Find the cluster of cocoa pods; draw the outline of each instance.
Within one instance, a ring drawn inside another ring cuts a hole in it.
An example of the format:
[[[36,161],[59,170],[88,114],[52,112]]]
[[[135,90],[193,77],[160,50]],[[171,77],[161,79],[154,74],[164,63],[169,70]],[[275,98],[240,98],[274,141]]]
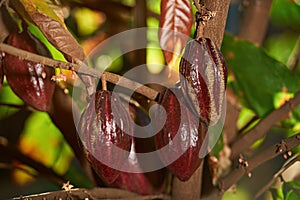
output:
[[[221,116],[226,86],[227,74],[227,68],[223,57],[221,53],[211,40],[207,38],[199,38],[201,39],[189,41],[186,47],[180,63],[180,83],[181,87],[172,89],[167,89],[162,96],[160,103],[164,108],[167,116],[164,119],[162,110],[157,110],[154,120],[159,122],[165,119],[163,127],[153,138],[156,149],[159,153],[160,158],[167,168],[182,181],[188,180],[199,166],[201,162],[199,155],[200,150],[203,145],[208,145],[204,141],[209,126],[217,123]],[[151,183],[143,173],[134,174],[120,171],[125,162],[130,159],[129,154],[135,155],[135,140],[133,130],[130,124],[130,115],[125,109],[118,95],[106,90],[100,90],[92,97],[81,118],[78,128],[84,139],[85,146],[87,150],[89,159],[95,171],[104,182],[108,184],[124,188],[138,193],[145,194],[160,190],[161,186],[155,189],[152,188]],[[136,167],[139,163],[132,162],[132,167]],[[165,151],[159,151],[162,147]]]
[[[0,73],[0,90],[2,85],[3,77],[5,75],[8,83],[13,91],[28,105],[32,107],[37,110],[44,111],[48,110],[51,102],[53,93],[54,93],[55,83],[50,79],[54,74],[54,69],[49,68],[44,66],[42,63],[38,63],[26,60],[13,55],[7,54],[5,56],[1,54]],[[23,33],[13,33],[9,35],[6,41],[8,44],[23,50],[33,53],[39,54],[45,56],[50,57],[50,54],[46,47],[37,39],[33,35],[26,31],[21,32]]]
[[[166,90],[159,103],[165,108],[166,119],[160,109],[154,114],[156,122],[165,120],[163,127],[153,138],[153,142],[161,160],[169,170],[182,181],[188,180],[201,163],[199,156],[199,150],[207,145],[204,141],[209,126],[216,124],[219,120],[224,106],[223,104],[227,80],[227,68],[222,54],[211,40],[207,38],[200,38],[189,41],[186,46],[179,67],[180,75],[180,87]],[[134,129],[131,122],[131,117],[118,95],[106,90],[100,90],[93,95],[82,115],[77,128],[86,148],[88,158],[94,170],[101,179],[108,185],[122,188],[143,194],[161,192],[163,184],[154,186],[146,173],[134,173],[124,172],[120,170],[125,163],[133,168],[140,168],[139,163],[131,160],[136,157],[137,140],[134,136]],[[4,56],[0,54],[0,90],[2,85],[3,78],[5,74],[8,83],[14,92],[27,104],[40,111],[47,111],[53,95],[55,84],[51,79],[54,73],[53,69],[45,67],[40,63],[33,62],[8,54]],[[47,49],[43,44],[27,31],[9,35],[6,42],[13,46],[34,53],[49,56]],[[162,147],[165,151],[159,151]]]
[[[199,155],[201,148],[208,148],[207,144],[208,140],[204,140],[209,127],[216,124],[220,120],[224,106],[224,100],[227,81],[227,69],[225,61],[221,53],[214,43],[208,38],[200,38],[189,41],[186,46],[179,65],[180,77],[180,88],[172,91],[168,90],[162,99],[161,103],[164,107],[167,114],[167,118],[163,129],[156,135],[155,139],[158,149],[167,146],[167,151],[163,151],[161,158],[166,163],[170,163],[170,157],[176,154],[180,156],[173,162],[166,167],[182,181],[187,181],[199,166],[201,162]],[[158,113],[158,120],[160,120],[161,113]]]

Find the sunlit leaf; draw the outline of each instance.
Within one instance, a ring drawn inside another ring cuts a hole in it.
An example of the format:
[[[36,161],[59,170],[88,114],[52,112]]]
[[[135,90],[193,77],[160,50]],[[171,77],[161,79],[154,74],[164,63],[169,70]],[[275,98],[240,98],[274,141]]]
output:
[[[13,164],[16,168],[12,171],[12,178],[13,178],[15,183],[22,186],[31,182],[34,181],[34,176],[32,176],[32,174],[36,175],[36,171],[33,169],[17,161],[14,161]]]
[[[287,27],[295,30],[299,30],[300,24],[300,5],[290,0],[273,0],[272,3],[271,11],[270,16],[271,22],[277,26],[286,28]]]
[[[283,190],[284,196],[285,198],[283,199],[288,200],[293,200],[300,199],[300,182],[294,181],[289,181],[291,182],[287,182],[283,184]]]
[[[191,5],[189,0],[161,0],[161,14],[160,27],[159,36],[160,44],[164,54],[165,59],[168,65],[173,69],[178,71],[178,65],[175,64],[179,61],[179,57],[187,41],[190,34],[193,21],[193,17]]]
[[[62,174],[66,172],[68,168],[73,155],[71,151],[69,146],[66,144],[62,135],[60,132],[52,122],[47,113],[41,112],[34,112],[27,120],[27,121],[19,141],[19,149],[25,154],[41,162],[47,166],[53,168],[57,173]]]
[[[31,23],[28,23],[28,28],[27,28],[30,32],[33,35],[41,41],[47,48],[51,54],[52,58],[56,60],[65,61],[67,61],[66,60],[61,52],[56,49],[47,39],[43,34],[38,27]]]
[[[276,200],[284,200],[284,196],[281,188],[279,189],[272,188],[270,189],[269,190],[271,194],[273,199]]]
[[[85,8],[78,8],[74,10],[74,17],[77,23],[76,23],[78,28],[78,32],[80,36],[87,36],[92,34],[99,29],[100,25],[102,25],[105,21],[105,15],[98,12],[95,12],[89,9]]]
[[[281,62],[285,64],[289,67],[292,63],[290,62],[293,62],[293,58],[296,58],[299,44],[299,34],[292,32],[288,31],[283,33],[279,35],[268,37],[264,44],[264,46],[269,54],[270,55],[274,58]]]
[[[22,17],[28,21],[32,22],[39,27],[41,31],[49,41],[51,43],[59,50],[63,53],[68,61],[73,61],[76,57],[76,59],[83,60],[85,56],[82,48],[81,47],[71,34],[66,27],[64,23],[55,13],[45,1],[46,0],[17,0],[12,2],[13,6],[16,10]]]
[[[270,57],[262,48],[258,47],[251,43],[246,41],[236,39],[229,35],[225,35],[222,48],[224,54],[229,68],[233,74],[231,75],[232,81],[233,79],[232,85],[235,91],[246,106],[254,110],[259,117],[263,117],[264,116],[274,109],[274,96],[280,92],[293,93],[299,90],[299,79],[292,75],[285,65]]]
[[[22,105],[24,104],[22,100],[14,93],[7,83],[8,82],[4,82],[3,87],[0,93],[0,103],[3,103],[17,105]],[[7,117],[18,111],[18,109],[16,108],[11,107],[7,106],[1,106],[0,104],[0,119],[2,119]]]

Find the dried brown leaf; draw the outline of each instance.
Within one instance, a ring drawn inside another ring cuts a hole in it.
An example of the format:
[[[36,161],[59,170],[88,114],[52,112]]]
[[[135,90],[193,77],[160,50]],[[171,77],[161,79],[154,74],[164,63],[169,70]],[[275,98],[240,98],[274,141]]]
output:
[[[45,0],[17,0],[12,2],[11,4],[22,17],[38,26],[41,31],[49,41],[51,43],[59,50],[62,52],[68,61],[74,61],[75,59],[84,60],[85,56],[82,48],[79,44],[71,34],[66,27],[63,21],[58,17]]]

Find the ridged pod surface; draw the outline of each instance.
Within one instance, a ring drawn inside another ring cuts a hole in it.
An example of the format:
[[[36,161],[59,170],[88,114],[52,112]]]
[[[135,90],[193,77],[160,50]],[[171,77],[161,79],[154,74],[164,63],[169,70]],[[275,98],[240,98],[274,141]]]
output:
[[[25,60],[21,58],[8,54],[6,54],[4,58],[4,72],[6,76],[8,83],[12,89],[25,103],[38,110],[43,111],[47,111],[49,107],[55,87],[55,83],[51,79],[52,75],[54,75],[54,69],[49,68],[44,66],[40,63],[33,62]],[[34,53],[39,54],[46,56],[50,55],[48,51],[44,45],[27,32],[23,31],[22,33],[16,33],[9,35],[7,42],[8,44],[18,48],[24,50]]]
[[[167,116],[165,123],[161,131],[155,135],[155,141],[157,149],[160,149],[160,156],[163,162],[167,164],[174,161],[166,167],[181,180],[184,181],[188,180],[195,171],[199,166],[202,160],[199,157],[199,153],[206,135],[207,129],[206,125],[194,114],[190,110],[184,103],[180,104],[181,99],[178,100],[176,96],[169,90],[167,90],[162,99],[161,104],[164,108],[166,112]],[[160,121],[163,114],[159,110],[156,114],[156,120]]]
[[[81,117],[78,127],[80,137],[83,142],[88,154],[89,159],[93,168],[97,174],[105,183],[110,184],[116,180],[120,173],[119,169],[121,169],[129,154],[131,146],[131,136],[124,132],[123,130],[133,131],[131,126],[130,128],[129,118],[130,116],[123,106],[119,98],[115,93],[113,96],[111,91],[102,91],[102,90],[94,94]],[[123,125],[129,127],[124,128]]]
[[[162,192],[163,187],[163,183],[158,186],[154,186],[150,179],[147,177],[146,173],[143,173],[137,158],[136,154],[136,150],[134,138],[132,138],[132,144],[129,158],[128,159],[127,166],[126,164],[125,168],[135,169],[136,171],[142,171],[138,173],[120,172],[120,174],[116,180],[112,185],[113,186],[131,191],[140,194],[145,195],[158,193]]]
[[[183,56],[181,59],[179,70],[181,74],[180,81],[184,96],[187,101],[194,112],[200,116],[202,120],[208,125],[213,125],[217,123],[220,118],[223,107],[223,103],[225,95],[225,91],[227,82],[227,69],[225,61],[221,53],[214,43],[209,38],[200,38],[197,40],[192,40],[187,43]]]

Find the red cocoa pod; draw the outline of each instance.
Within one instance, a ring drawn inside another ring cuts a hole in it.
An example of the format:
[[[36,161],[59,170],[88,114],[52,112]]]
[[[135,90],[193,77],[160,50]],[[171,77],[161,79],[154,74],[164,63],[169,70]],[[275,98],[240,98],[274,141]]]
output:
[[[132,132],[132,127],[129,121],[130,116],[123,106],[118,96],[109,91],[98,91],[95,95],[94,94],[81,117],[78,128],[80,136],[87,151],[89,160],[93,168],[99,177],[107,184],[114,182],[120,173],[119,169],[121,169],[127,158],[128,158],[131,146],[131,138],[130,133],[125,133],[124,129]]]
[[[4,58],[4,72],[6,76],[8,83],[14,92],[27,104],[38,110],[43,111],[47,111],[50,105],[55,86],[55,83],[50,79],[54,73],[54,69],[49,68],[44,66],[40,63],[33,62],[25,60],[9,54],[6,54]],[[18,48],[24,50],[34,53],[40,54],[46,56],[50,55],[45,46],[26,31],[23,31],[21,34],[17,33],[9,35],[7,42],[8,44]]]
[[[136,155],[135,142],[134,138],[132,138],[132,144],[130,152],[130,155],[125,166],[124,167],[125,171],[127,169],[134,169],[134,171],[141,171],[141,173],[132,173],[124,171],[125,172],[121,171],[119,176],[111,186],[120,188],[133,192],[143,195],[156,194],[161,193],[164,185],[162,181],[158,186],[154,186],[151,180],[147,175],[149,173],[142,173],[142,170],[138,161],[138,159]]]
[[[166,163],[168,169],[181,180],[184,181],[188,180],[201,163],[202,159],[199,158],[199,153],[202,146],[207,132],[207,126],[194,114],[190,110],[184,103],[180,104],[179,100],[183,101],[182,97],[178,100],[174,94],[169,90],[167,90],[162,99],[161,104],[164,108],[166,112],[166,120],[161,131],[155,135],[155,142],[161,158],[164,163]],[[159,121],[163,120],[163,114],[161,110],[156,111],[156,120]],[[182,93],[176,96],[182,96]]]
[[[179,70],[181,74],[180,81],[183,92],[185,97],[193,111],[200,116],[203,121],[207,124],[213,125],[217,123],[220,118],[223,107],[225,92],[227,81],[227,69],[225,61],[221,53],[214,43],[209,38],[200,38],[197,40],[192,40],[187,43],[185,50],[180,62]]]

